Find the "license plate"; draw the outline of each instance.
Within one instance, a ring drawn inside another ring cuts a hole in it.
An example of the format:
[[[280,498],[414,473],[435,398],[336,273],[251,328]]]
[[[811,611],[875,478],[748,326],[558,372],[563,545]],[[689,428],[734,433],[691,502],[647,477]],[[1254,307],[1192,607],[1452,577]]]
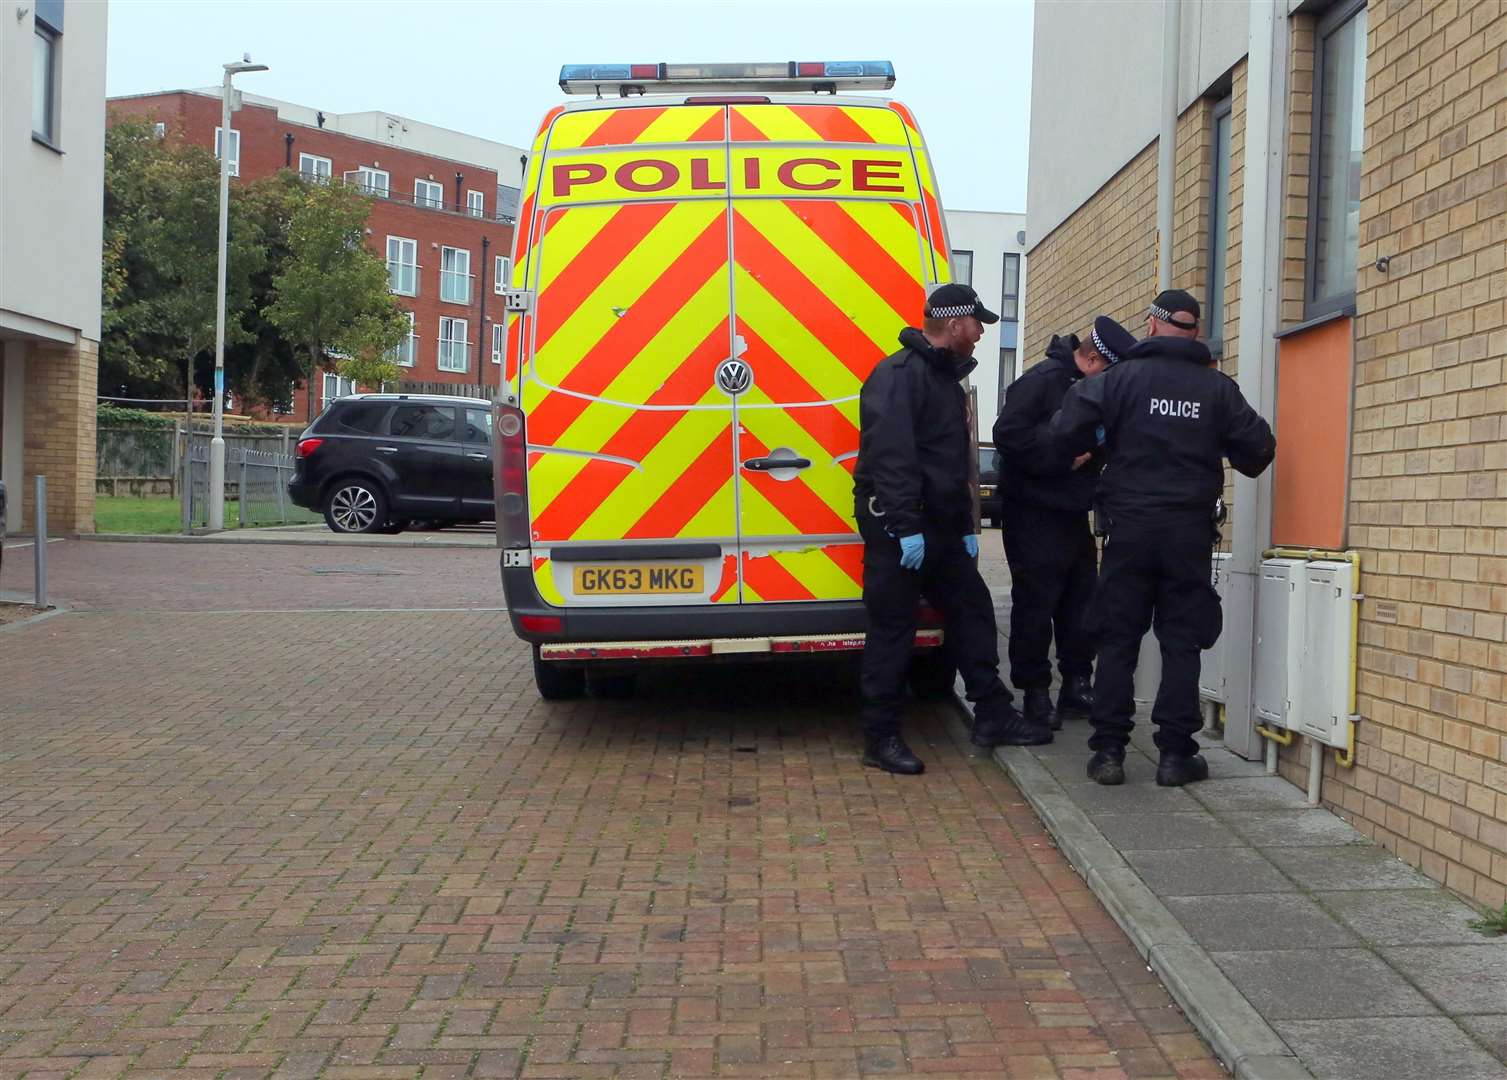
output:
[[[701,593],[704,589],[704,572],[702,566],[693,564],[613,564],[576,566],[573,571],[574,592],[578,595],[586,596],[605,595],[684,594]]]

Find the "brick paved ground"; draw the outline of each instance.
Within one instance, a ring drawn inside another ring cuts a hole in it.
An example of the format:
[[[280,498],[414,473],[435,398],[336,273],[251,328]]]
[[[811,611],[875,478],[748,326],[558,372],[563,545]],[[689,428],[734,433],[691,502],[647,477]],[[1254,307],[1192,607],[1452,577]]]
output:
[[[916,712],[915,734],[930,770],[906,780],[864,769],[856,757],[847,674],[824,668],[772,679],[760,669],[732,668],[653,681],[635,701],[544,705],[533,696],[527,657],[496,613],[242,614],[74,613],[0,634],[0,1075],[297,1077],[982,1075],[1016,1077],[1221,1077],[1222,1071],[997,768],[952,746],[941,712]]]

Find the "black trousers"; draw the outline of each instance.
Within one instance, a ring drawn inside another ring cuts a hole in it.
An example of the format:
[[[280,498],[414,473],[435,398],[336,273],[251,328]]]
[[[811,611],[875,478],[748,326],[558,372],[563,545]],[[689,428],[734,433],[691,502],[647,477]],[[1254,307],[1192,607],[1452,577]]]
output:
[[[1211,584],[1212,534],[1207,524],[1155,530],[1113,530],[1106,544],[1091,620],[1099,644],[1090,750],[1124,749],[1133,727],[1133,678],[1142,638],[1153,626],[1160,646],[1162,672],[1151,720],[1158,726],[1154,741],[1161,751],[1182,756],[1198,752],[1194,735],[1202,726],[1198,689],[1201,650],[1210,647],[1219,636],[1222,620],[1219,599]]]
[[[1086,619],[1096,583],[1097,551],[1086,512],[1055,510],[1014,502],[1004,502],[1002,509],[1003,544],[1013,580],[1009,646],[1011,682],[1019,690],[1048,688],[1051,681],[1049,654],[1055,633],[1058,668],[1064,679],[1092,674],[1093,643],[1087,631]]]
[[[900,545],[862,505],[855,514],[865,543],[863,600],[869,620],[860,676],[860,721],[865,735],[872,740],[899,733],[906,680],[918,623],[918,605],[922,596],[943,615],[947,647],[964,680],[968,698],[977,704],[997,699],[1000,704],[1009,702],[1009,692],[999,677],[997,628],[991,595],[973,560],[968,557],[959,535],[925,531],[925,557],[920,572],[900,567]]]

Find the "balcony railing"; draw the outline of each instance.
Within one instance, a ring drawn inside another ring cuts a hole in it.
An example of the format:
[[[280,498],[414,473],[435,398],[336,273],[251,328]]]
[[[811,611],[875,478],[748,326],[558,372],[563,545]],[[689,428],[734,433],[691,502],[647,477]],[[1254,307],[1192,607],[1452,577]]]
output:
[[[389,290],[398,295],[417,296],[420,277],[421,265],[414,263],[405,263],[388,260]]]
[[[439,341],[438,368],[443,371],[462,372],[467,371],[468,342],[464,340],[443,340]]]
[[[416,206],[445,213],[499,222],[510,225],[516,224],[516,213],[499,211],[493,216],[469,207],[451,205],[443,197],[436,199],[416,193],[411,194],[393,190],[390,181],[386,187],[372,179],[364,179],[354,170],[341,177],[326,176],[302,170],[297,174],[305,182],[325,184],[341,183],[354,188],[371,197],[392,201],[409,202]]]
[[[450,302],[468,304],[471,298],[471,281],[472,275],[467,272],[442,269],[440,273],[440,300]]]

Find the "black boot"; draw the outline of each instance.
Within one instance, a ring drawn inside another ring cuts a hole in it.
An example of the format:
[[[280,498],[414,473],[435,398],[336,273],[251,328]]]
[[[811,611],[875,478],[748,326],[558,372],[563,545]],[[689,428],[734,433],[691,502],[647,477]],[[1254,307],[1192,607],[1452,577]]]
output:
[[[973,745],[983,749],[1002,745],[1017,746],[1033,746],[1051,743],[1053,739],[1051,728],[1044,719],[1036,721],[1021,715],[1006,698],[977,703],[975,714],[975,721],[970,739]]]
[[[1057,704],[1058,713],[1076,717],[1087,718],[1091,713],[1094,701],[1094,693],[1089,675],[1077,675],[1065,679],[1058,695]]]
[[[1087,771],[1088,777],[1101,785],[1110,786],[1122,785],[1125,781],[1124,760],[1125,754],[1124,750],[1100,750],[1093,754],[1088,762]]]
[[[1054,713],[1049,692],[1046,688],[1024,689],[1023,696],[1023,713],[1027,722],[1036,726],[1047,725],[1052,731],[1060,730],[1062,722]]]
[[[1156,782],[1159,786],[1176,787],[1205,780],[1209,777],[1208,763],[1200,754],[1186,755],[1175,755],[1163,752],[1160,756],[1156,777]]]
[[[869,741],[862,759],[864,765],[903,775],[915,775],[924,772],[924,763],[913,752],[899,735],[892,735]]]

